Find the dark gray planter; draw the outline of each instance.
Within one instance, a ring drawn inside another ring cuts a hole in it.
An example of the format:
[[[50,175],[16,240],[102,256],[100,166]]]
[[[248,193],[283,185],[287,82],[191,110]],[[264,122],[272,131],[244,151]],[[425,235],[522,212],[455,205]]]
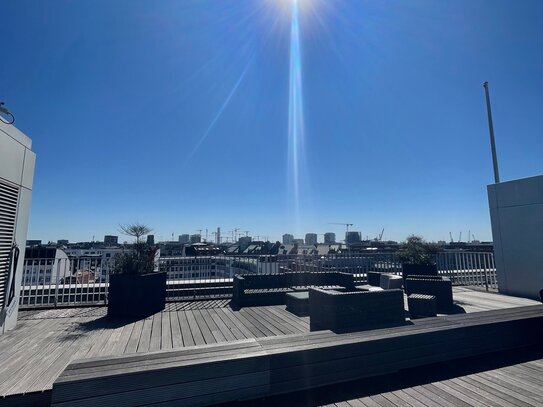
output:
[[[110,276],[108,300],[108,316],[113,317],[145,317],[164,310],[165,306],[167,273],[164,272],[139,275],[113,274]]]
[[[410,275],[421,275],[436,276],[438,275],[437,270],[437,265],[434,264],[430,265],[415,264],[403,263],[402,266],[402,275],[404,279]]]

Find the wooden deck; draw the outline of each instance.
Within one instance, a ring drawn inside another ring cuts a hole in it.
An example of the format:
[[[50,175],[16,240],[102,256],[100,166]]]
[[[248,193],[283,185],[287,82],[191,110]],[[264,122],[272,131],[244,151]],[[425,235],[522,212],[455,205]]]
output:
[[[435,381],[361,398],[356,398],[331,404],[336,407],[357,406],[363,407],[374,406],[411,406],[415,407],[450,406],[500,406],[504,407],[513,406],[543,406],[543,358],[527,362],[456,377],[445,380]]]
[[[324,387],[308,392],[302,392],[239,403],[231,403],[229,407],[313,406],[332,407],[453,407],[461,406],[502,407],[539,407],[543,406],[543,347],[496,353],[403,371],[399,373]]]
[[[49,398],[52,384],[71,360],[92,357],[136,353],[231,341],[248,338],[256,338],[309,332],[309,318],[299,318],[286,311],[284,306],[251,307],[235,311],[230,308],[228,299],[195,302],[169,303],[166,310],[143,320],[114,322],[105,318],[106,311],[104,307],[21,311],[17,328],[0,338],[0,405],[11,403],[18,406],[21,399],[16,396],[24,394],[27,402],[45,403]],[[538,304],[534,301],[473,290],[455,286],[454,295],[458,312],[473,312]]]

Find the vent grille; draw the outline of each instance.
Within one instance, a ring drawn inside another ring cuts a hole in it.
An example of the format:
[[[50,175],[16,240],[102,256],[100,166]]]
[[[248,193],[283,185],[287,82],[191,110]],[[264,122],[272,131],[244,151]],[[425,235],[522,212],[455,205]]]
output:
[[[15,224],[19,194],[19,188],[15,186],[0,182],[0,307],[1,309],[4,305],[9,275],[9,259],[14,237]]]

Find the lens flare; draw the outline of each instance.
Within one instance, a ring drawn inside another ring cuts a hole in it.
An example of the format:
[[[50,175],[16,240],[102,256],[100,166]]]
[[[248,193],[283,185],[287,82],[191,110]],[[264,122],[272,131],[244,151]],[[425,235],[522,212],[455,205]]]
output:
[[[250,58],[250,59],[235,84],[226,98],[218,111],[212,120],[203,134],[198,141],[196,145],[187,157],[184,164],[187,165],[190,160],[194,155],[205,140],[219,119],[237,90],[243,80],[252,61],[254,56]]]
[[[291,17],[290,46],[289,89],[289,109],[288,132],[289,170],[289,176],[292,188],[295,221],[297,229],[299,228],[300,218],[300,187],[301,163],[303,151],[304,139],[303,95],[302,84],[302,65],[300,43],[299,25],[298,4],[298,0],[292,0]]]

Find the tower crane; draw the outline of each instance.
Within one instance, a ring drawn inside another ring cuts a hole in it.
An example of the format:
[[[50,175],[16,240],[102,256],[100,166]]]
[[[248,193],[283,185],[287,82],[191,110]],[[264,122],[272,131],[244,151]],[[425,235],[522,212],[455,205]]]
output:
[[[349,231],[349,227],[354,225],[351,223],[339,223],[333,222],[328,224],[342,225],[346,227],[345,240],[346,243],[347,236]]]
[[[328,224],[342,225],[346,227],[346,233],[350,232],[349,231],[349,227],[354,225],[351,223],[330,223]]]

